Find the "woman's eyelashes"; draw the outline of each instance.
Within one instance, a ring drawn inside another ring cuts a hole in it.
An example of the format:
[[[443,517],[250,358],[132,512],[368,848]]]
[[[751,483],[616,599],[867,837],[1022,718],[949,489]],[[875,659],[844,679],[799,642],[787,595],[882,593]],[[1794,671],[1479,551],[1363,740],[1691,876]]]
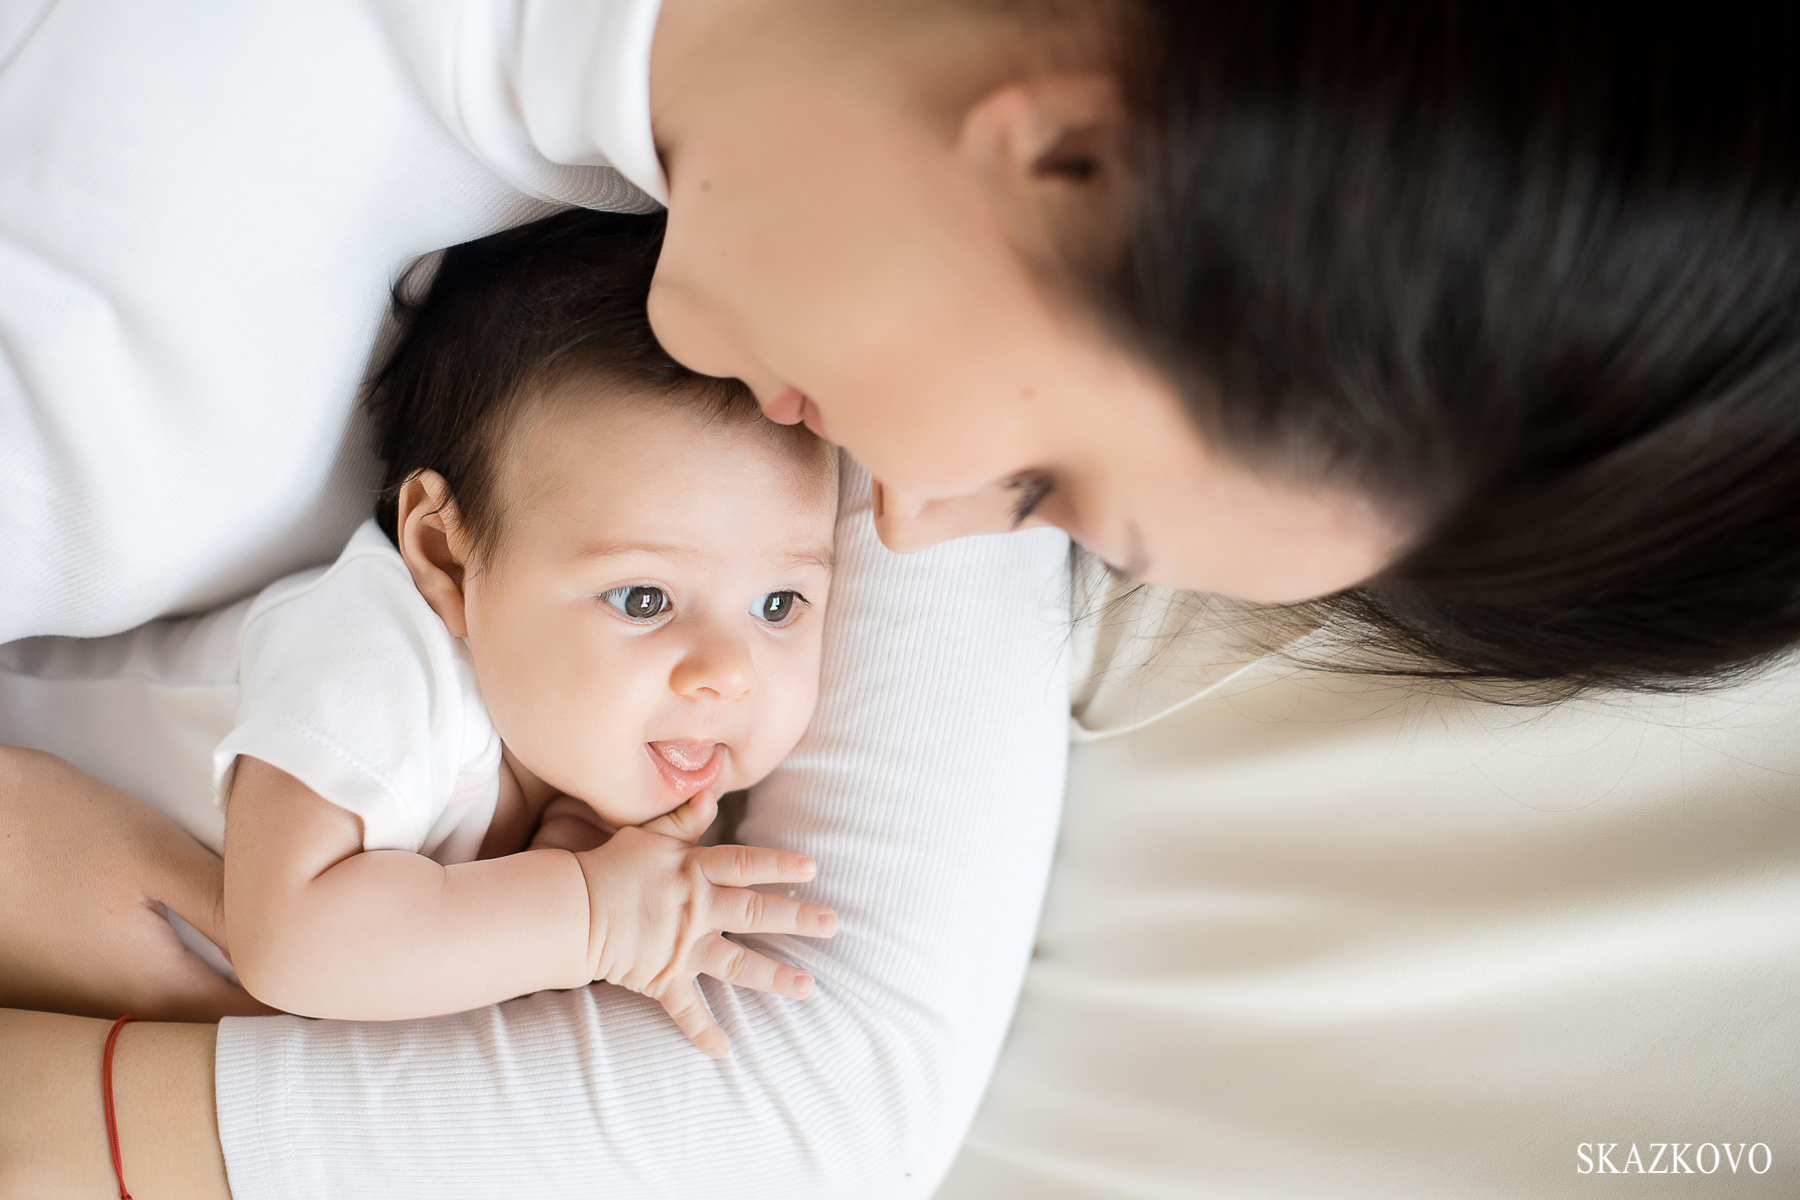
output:
[[[634,621],[651,621],[667,612],[672,603],[666,592],[660,588],[644,585],[631,585],[611,589],[600,594],[599,599],[628,619]]]
[[[1054,481],[1047,474],[1040,472],[1029,472],[1011,479],[1006,485],[1017,493],[1012,514],[1012,522],[1014,529],[1023,524],[1055,490]]]

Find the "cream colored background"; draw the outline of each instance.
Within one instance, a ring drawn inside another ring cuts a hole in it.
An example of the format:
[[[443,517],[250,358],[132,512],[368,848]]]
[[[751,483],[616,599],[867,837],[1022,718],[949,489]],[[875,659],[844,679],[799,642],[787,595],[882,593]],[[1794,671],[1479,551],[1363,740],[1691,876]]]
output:
[[[1371,1197],[1800,1196],[1800,666],[1704,697],[1590,699],[1545,709],[1482,703],[1443,690],[1309,671],[1244,649],[1206,616],[1184,637],[1151,596],[1088,623],[1086,641],[1099,640],[1096,681],[1079,693],[1067,812],[1038,950],[999,1071],[939,1200],[1071,1200],[1078,1197]],[[1767,1142],[1774,1154],[1768,1175],[1579,1175],[1578,1142],[1610,1142]]]

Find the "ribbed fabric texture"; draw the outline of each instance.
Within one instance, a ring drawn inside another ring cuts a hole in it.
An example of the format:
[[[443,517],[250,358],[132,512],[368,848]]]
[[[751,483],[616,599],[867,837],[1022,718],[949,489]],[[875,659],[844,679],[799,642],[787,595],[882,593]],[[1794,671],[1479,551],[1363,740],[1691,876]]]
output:
[[[573,204],[642,209],[659,190],[644,87],[657,0],[21,0],[0,10],[0,642],[40,634],[109,635],[171,612],[204,610],[331,559],[368,512],[375,465],[353,411],[395,277],[415,256]],[[654,1004],[608,989],[535,997],[492,1010],[415,1024],[364,1027],[286,1019],[227,1023],[219,1046],[219,1115],[236,1197],[879,1196],[925,1195],[951,1154],[988,1071],[1013,1001],[1047,869],[1066,756],[1062,540],[1048,533],[960,544],[906,559],[886,554],[860,510],[845,514],[823,705],[806,746],[758,791],[744,837],[818,855],[817,894],[844,917],[836,942],[773,948],[818,975],[816,996],[796,1004],[715,987],[708,992],[738,1051],[724,1066],[694,1052]]]
[[[837,909],[842,933],[831,943],[766,938],[766,950],[815,973],[816,994],[800,1003],[710,983],[705,994],[736,1047],[732,1060],[716,1064],[690,1047],[653,1002],[608,986],[535,996],[459,1016],[395,1024],[316,1022],[292,1018],[229,1020],[221,1028],[217,1072],[220,1126],[235,1200],[417,1196],[456,1197],[882,1198],[928,1196],[956,1150],[1001,1042],[1026,961],[1052,851],[1067,758],[1066,540],[1050,531],[958,542],[908,557],[881,548],[869,519],[867,475],[847,469],[820,710],[802,746],[753,795],[741,840],[813,853],[821,865],[817,882],[795,893]]]

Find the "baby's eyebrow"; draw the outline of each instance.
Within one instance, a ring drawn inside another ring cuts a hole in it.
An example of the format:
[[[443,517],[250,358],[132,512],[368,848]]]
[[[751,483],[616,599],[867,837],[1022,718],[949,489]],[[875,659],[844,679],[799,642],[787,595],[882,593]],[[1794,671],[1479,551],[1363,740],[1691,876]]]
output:
[[[830,572],[835,565],[835,556],[833,547],[829,545],[824,546],[806,550],[791,550],[783,555],[784,562],[790,566],[815,566]]]
[[[580,559],[594,559],[629,554],[643,554],[664,557],[676,557],[694,559],[708,559],[712,557],[699,549],[679,544],[643,541],[593,542],[579,551]],[[789,567],[814,566],[827,571],[833,570],[835,560],[834,549],[829,543],[813,547],[789,550],[782,555],[783,563]]]
[[[698,549],[677,544],[639,541],[591,543],[580,550],[578,556],[583,559],[602,558],[634,553],[666,557],[704,558],[708,556]]]

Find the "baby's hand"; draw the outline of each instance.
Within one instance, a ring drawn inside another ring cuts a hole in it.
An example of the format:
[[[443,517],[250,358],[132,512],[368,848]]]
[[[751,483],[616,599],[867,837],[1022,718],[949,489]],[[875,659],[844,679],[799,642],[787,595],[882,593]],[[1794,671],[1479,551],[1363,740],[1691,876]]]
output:
[[[746,890],[756,884],[809,882],[816,872],[812,858],[795,852],[743,846],[696,847],[691,843],[709,826],[716,812],[716,800],[698,796],[674,811],[638,827],[624,827],[601,847],[578,854],[588,885],[590,900],[590,976],[657,998],[693,1044],[716,1059],[730,1054],[729,1038],[710,1016],[694,980],[702,972],[729,983],[801,999],[812,993],[811,977],[724,938],[721,933],[781,933],[812,937],[835,937],[837,918],[826,908]]]
[[[539,824],[528,845],[529,849],[563,849],[576,853],[593,849],[604,843],[611,835],[611,828],[603,826],[590,806],[567,795],[558,795],[549,802],[539,817]]]

